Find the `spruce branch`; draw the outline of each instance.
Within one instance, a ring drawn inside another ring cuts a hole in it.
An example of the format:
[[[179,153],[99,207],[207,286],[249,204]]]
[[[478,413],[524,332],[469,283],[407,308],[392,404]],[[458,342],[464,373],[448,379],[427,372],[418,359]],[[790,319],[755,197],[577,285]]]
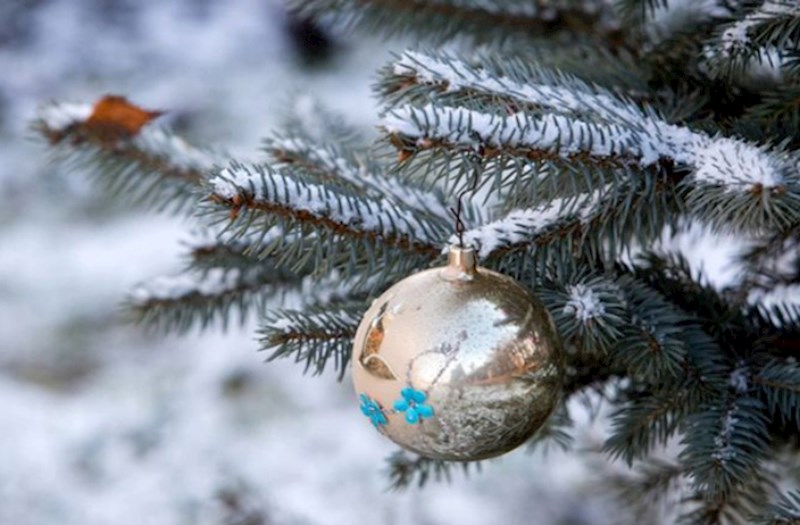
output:
[[[513,37],[526,38],[569,34],[578,39],[599,40],[612,47],[622,46],[618,23],[608,3],[600,0],[584,0],[554,3],[543,0],[525,1],[481,0],[359,0],[355,2],[344,0],[294,0],[291,5],[307,16],[326,16],[349,26],[357,26],[371,32],[378,29],[384,34],[393,35],[410,33],[438,42],[465,36],[476,41],[503,41]]]
[[[794,491],[781,494],[777,502],[770,505],[755,517],[754,521],[755,525],[800,525],[800,491]]]
[[[722,524],[741,525],[750,524],[753,516],[767,506],[771,496],[777,492],[774,474],[766,469],[760,469],[751,473],[747,479],[728,494],[714,494],[698,490],[681,500],[685,509],[678,522],[687,525],[717,525]]]
[[[766,143],[776,137],[785,137],[787,146],[796,149],[800,146],[800,106],[800,81],[795,80],[791,82],[784,82],[773,88],[761,91],[759,101],[746,108],[736,124],[736,130],[746,137]]]
[[[693,322],[690,316],[677,308],[664,297],[644,285],[633,280],[623,279],[620,283],[625,293],[631,318],[631,325],[617,347],[613,357],[626,366],[632,376],[640,379],[661,381],[671,378],[675,378],[685,371],[688,355],[685,329],[692,328]]]
[[[778,421],[782,424],[790,424],[796,428],[795,432],[800,432],[800,365],[794,357],[784,360],[771,360],[753,375],[751,380],[757,390],[764,398],[774,420]]]
[[[140,286],[132,291],[125,307],[131,317],[138,322],[167,331],[186,332],[198,323],[202,329],[217,321],[221,321],[223,327],[227,327],[234,312],[238,312],[239,322],[243,324],[251,310],[263,311],[267,299],[281,286],[292,280],[293,275],[281,267],[272,265],[263,260],[258,271],[247,271],[217,268],[202,272],[190,272],[171,277],[160,277]]]
[[[676,180],[690,212],[724,230],[768,228],[783,229],[800,219],[800,184],[796,170],[796,155],[752,145],[736,139],[712,137],[653,119],[644,122],[596,123],[556,114],[539,116],[520,113],[508,116],[429,104],[423,107],[403,106],[390,111],[382,122],[393,143],[414,153],[427,150],[442,157],[437,175],[444,177],[453,172],[452,159],[462,162],[459,153],[477,154],[483,163],[494,162],[497,173],[511,179],[520,177],[520,170],[509,169],[508,159],[517,159],[523,162],[543,162],[558,166],[583,166],[588,169],[607,168],[643,169],[649,166],[661,166],[671,172],[678,168],[689,170],[690,175]],[[529,187],[537,180],[534,172]]]
[[[716,34],[704,47],[705,63],[711,76],[735,79],[754,72],[760,66],[779,70],[783,65],[782,55],[785,50],[795,49],[800,41],[800,7],[794,0],[767,0],[739,19],[721,27]]]
[[[420,213],[433,216],[437,219],[450,220],[450,216],[441,191],[427,191],[388,175],[378,163],[368,157],[365,152],[359,152],[338,144],[313,142],[308,136],[287,136],[268,139],[265,143],[265,148],[278,165],[284,165],[293,170],[300,169],[316,182],[323,184],[332,184],[379,199],[384,198],[391,200]]]
[[[628,318],[627,301],[616,283],[609,279],[587,272],[559,272],[551,278],[544,279],[539,295],[553,317],[558,331],[563,340],[572,344],[582,353],[597,353],[604,355],[621,337]]]
[[[787,329],[796,328],[800,323],[800,284],[790,284],[774,283],[769,287],[761,285],[752,287],[747,294],[747,302],[750,309],[750,316],[762,321],[762,325],[770,325]]]
[[[55,157],[71,167],[87,169],[103,190],[104,195],[117,197],[136,204],[178,211],[184,210],[193,204],[206,172],[226,158],[222,155],[194,147],[180,137],[164,129],[147,125],[134,135],[101,133],[86,124],[93,106],[81,104],[55,103],[42,108],[37,119],[33,124],[33,129],[45,138],[54,149]]]
[[[672,510],[672,494],[676,491],[680,491],[685,479],[685,474],[683,468],[680,464],[669,459],[653,458],[647,458],[635,464],[629,471],[604,475],[604,481],[609,481],[604,486],[604,491],[608,491],[614,499],[622,505],[625,510],[622,514],[623,523],[631,525],[640,525],[644,523],[663,523],[658,519],[663,511]]]
[[[441,251],[438,245],[448,227],[444,221],[422,216],[407,208],[385,198],[377,199],[341,189],[305,181],[286,171],[278,171],[263,165],[249,166],[233,162],[229,167],[219,172],[209,183],[211,213],[228,210],[220,220],[228,220],[227,229],[239,235],[267,230],[278,224],[286,233],[297,233],[280,247],[279,259],[294,267],[313,259],[316,274],[323,274],[335,267],[345,272],[344,277],[356,273],[388,275],[392,272],[402,272],[434,260]],[[257,255],[261,257],[278,252],[271,250]]]
[[[420,488],[430,481],[442,482],[443,481],[450,482],[452,478],[452,470],[459,469],[466,476],[474,469],[480,471],[481,466],[480,462],[449,462],[427,458],[422,456],[412,455],[399,450],[387,458],[388,468],[388,473],[391,483],[391,488],[395,490],[402,489],[415,485]]]
[[[409,103],[422,104],[434,98],[438,104],[467,107],[473,109],[505,107],[508,113],[551,113],[581,117],[589,116],[600,122],[632,121],[647,115],[625,97],[587,83],[571,75],[543,67],[525,57],[512,57],[499,63],[493,63],[490,57],[481,56],[477,59],[468,59],[442,51],[418,51],[406,50],[383,70],[378,89],[389,108]]]
[[[282,229],[277,226],[269,230],[255,234],[240,236],[234,236],[224,233],[214,233],[213,230],[203,229],[195,231],[189,240],[184,243],[187,250],[188,268],[192,270],[205,271],[217,268],[237,268],[241,270],[251,270],[260,265],[261,261],[255,254],[262,253],[267,253],[277,250],[282,243],[285,235]],[[298,271],[299,276],[307,274],[311,270],[305,271]]]
[[[520,275],[524,266],[530,264],[530,258],[547,261],[560,252],[566,254],[594,259],[613,261],[633,239],[646,242],[659,234],[669,219],[672,205],[668,186],[661,184],[649,184],[647,180],[635,180],[634,175],[623,170],[618,175],[621,180],[627,174],[629,179],[609,184],[591,193],[584,193],[569,197],[544,200],[542,204],[512,211],[502,218],[480,225],[465,232],[464,239],[477,247],[479,256],[489,264],[502,261],[503,269]]]
[[[548,168],[544,172],[570,171],[576,175],[566,180],[585,179],[583,191],[595,190],[600,179],[614,179],[613,172],[623,169],[642,171],[655,168],[648,176],[664,176],[681,194],[688,212],[724,231],[783,229],[799,219],[800,187],[797,170],[798,154],[730,138],[711,136],[701,131],[668,123],[651,109],[563,76],[533,72],[531,83],[488,72],[447,55],[428,55],[416,52],[403,54],[391,68],[385,90],[391,92],[390,106],[381,123],[390,143],[401,151],[401,158],[412,157],[401,165],[402,170],[462,187],[477,165],[485,182],[491,181],[491,190],[507,189],[509,193],[532,194],[540,186],[541,172],[536,166]],[[416,94],[420,86],[442,90],[446,93],[437,98]],[[568,184],[550,184],[549,188],[571,188]],[[423,105],[408,104],[416,100],[429,100]]]
[[[341,304],[319,305],[303,310],[277,310],[268,314],[260,330],[261,350],[271,351],[268,362],[279,358],[294,358],[295,362],[305,363],[304,372],[312,371],[315,376],[323,373],[331,359],[339,380],[343,379],[350,357],[355,333],[364,310],[364,304],[360,302]]]
[[[645,393],[639,394],[629,393],[627,401],[619,406],[611,416],[612,428],[610,436],[606,439],[603,448],[612,458],[623,459],[630,467],[635,460],[644,458],[657,445],[665,445],[669,439],[677,433],[681,422],[688,412],[694,399],[692,398],[691,385],[676,384],[673,388],[667,388],[651,394]]]
[[[759,400],[739,392],[726,402],[707,404],[687,418],[682,443],[684,447],[679,458],[685,466],[695,488],[707,500],[726,500],[741,487],[747,485],[759,471],[761,462],[766,456],[770,441],[764,405]]]
[[[574,424],[566,404],[561,402],[544,424],[531,438],[527,443],[527,450],[531,452],[542,450],[544,454],[548,453],[552,447],[565,451],[569,450],[573,442],[573,437],[569,430]]]

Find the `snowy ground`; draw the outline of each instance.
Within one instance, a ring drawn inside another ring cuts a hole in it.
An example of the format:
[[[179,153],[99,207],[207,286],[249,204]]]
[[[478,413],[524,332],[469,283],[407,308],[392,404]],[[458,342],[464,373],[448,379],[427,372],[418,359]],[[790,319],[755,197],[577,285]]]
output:
[[[372,71],[384,61],[392,44],[343,40],[331,62],[311,69],[300,65],[283,35],[284,14],[276,0],[167,1],[40,0],[28,8],[0,6],[0,20],[7,20],[0,39],[0,430],[0,524],[28,525],[329,524],[379,523],[392,524],[586,524],[607,522],[590,474],[576,454],[535,457],[519,451],[484,466],[483,473],[418,490],[388,492],[383,459],[394,450],[359,414],[347,379],[341,384],[331,377],[309,378],[290,363],[263,364],[250,328],[176,338],[147,335],[119,320],[116,308],[126,291],[143,279],[178,270],[180,243],[190,225],[170,217],[116,209],[94,193],[79,173],[64,173],[43,161],[44,145],[31,140],[25,128],[38,105],[51,99],[91,101],[108,92],[125,94],[143,107],[171,109],[190,137],[246,157],[255,155],[261,137],[274,125],[290,93],[307,92],[366,127],[376,119],[369,92]]]

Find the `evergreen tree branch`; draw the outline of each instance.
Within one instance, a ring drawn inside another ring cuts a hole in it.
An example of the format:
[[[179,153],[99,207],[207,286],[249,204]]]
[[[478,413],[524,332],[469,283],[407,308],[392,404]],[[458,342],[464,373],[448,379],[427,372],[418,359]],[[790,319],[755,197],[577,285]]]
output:
[[[293,170],[300,169],[316,182],[323,184],[332,184],[379,199],[385,198],[423,214],[432,215],[437,219],[450,220],[450,216],[441,191],[425,191],[386,174],[380,165],[368,158],[366,154],[357,152],[336,144],[322,144],[313,142],[309,137],[299,136],[269,138],[265,143],[265,148],[278,165],[284,165]]]
[[[241,270],[251,270],[260,265],[261,261],[255,254],[274,252],[281,245],[285,234],[281,228],[276,227],[261,233],[231,238],[223,233],[215,235],[207,229],[197,231],[189,241],[185,243],[188,250],[188,268],[192,270],[205,271],[217,268],[237,268]],[[310,270],[297,272],[302,275],[308,274]]]
[[[770,505],[759,514],[754,520],[754,525],[800,525],[800,492],[796,491],[781,494],[777,502]]]
[[[421,103],[433,99],[439,104],[474,108],[505,107],[510,114],[521,110],[527,113],[553,113],[578,117],[591,116],[595,121],[612,122],[623,120],[632,120],[646,116],[636,106],[626,99],[562,73],[544,68],[519,58],[492,64],[491,60],[469,61],[442,51],[421,52],[408,50],[401,54],[384,70],[377,88],[389,106],[399,106],[405,103]]]
[[[379,28],[383,34],[393,35],[410,33],[438,42],[453,38],[466,36],[477,41],[503,41],[513,37],[550,36],[567,33],[577,38],[599,40],[612,47],[617,47],[623,44],[614,14],[607,3],[599,0],[583,0],[553,3],[542,0],[526,1],[424,0],[359,0],[355,2],[344,0],[295,0],[292,5],[302,13],[311,16],[325,15],[349,26],[358,26],[372,33]]]
[[[606,354],[622,337],[624,328],[628,321],[627,302],[618,285],[608,279],[585,271],[557,273],[542,283],[539,295],[553,317],[558,332],[564,341],[575,346],[584,354],[593,353]]]
[[[669,186],[664,184],[650,184],[648,180],[636,180],[635,175],[624,171],[618,173],[619,180],[591,193],[547,200],[540,205],[512,211],[504,217],[467,230],[463,239],[478,248],[478,255],[491,265],[502,260],[503,270],[519,275],[525,265],[530,265],[532,259],[547,260],[560,250],[564,253],[594,259],[613,261],[633,239],[647,242],[659,234],[669,219],[672,204]],[[621,180],[627,174],[628,180]]]
[[[633,396],[612,414],[612,431],[603,448],[613,458],[622,458],[630,467],[634,460],[644,457],[657,444],[664,445],[677,431],[681,420],[690,405],[691,400],[687,389],[677,388],[673,390],[665,389],[661,392],[650,395]]]
[[[800,219],[800,185],[795,167],[797,163],[795,156],[784,152],[767,150],[735,139],[709,137],[701,133],[651,120],[652,127],[643,127],[641,123],[601,124],[555,114],[540,116],[517,113],[511,116],[483,113],[462,108],[441,107],[429,104],[423,107],[404,106],[390,111],[382,123],[395,145],[413,153],[428,150],[441,157],[437,175],[466,175],[466,170],[454,169],[453,164],[465,163],[459,154],[477,155],[483,163],[494,162],[496,173],[507,180],[522,177],[521,170],[509,169],[508,158],[523,162],[545,162],[553,165],[592,168],[639,169],[659,165],[669,169],[672,164],[690,170],[690,176],[678,178],[688,210],[724,230],[766,228],[783,229]],[[536,180],[536,172],[529,172],[528,190]]]
[[[749,229],[784,229],[797,219],[800,196],[796,154],[748,143],[738,139],[710,136],[705,133],[668,123],[648,108],[641,109],[628,100],[568,78],[528,71],[534,82],[527,84],[513,77],[483,70],[450,56],[406,52],[392,66],[384,90],[390,93],[391,107],[381,122],[390,142],[401,151],[401,158],[418,157],[404,164],[403,170],[463,186],[472,174],[476,158],[484,179],[493,180],[492,190],[514,185],[513,193],[532,194],[540,185],[541,173],[534,166],[546,166],[552,172],[564,171],[576,174],[566,180],[583,179],[594,183],[583,191],[595,190],[599,179],[622,168],[641,171],[656,167],[655,173],[665,173],[682,195],[688,212],[726,231]],[[431,100],[419,88],[444,90],[445,94],[421,106],[399,103],[405,100]],[[570,184],[550,184],[549,188],[572,188]]]
[[[573,437],[568,430],[573,426],[573,422],[566,404],[562,401],[539,430],[535,433],[527,443],[527,449],[532,452],[542,450],[546,455],[549,451],[551,446],[556,447],[562,451],[566,451],[570,449],[573,441]]]
[[[284,171],[276,171],[266,166],[247,167],[234,162],[210,181],[211,213],[228,209],[228,229],[241,235],[246,232],[265,231],[279,224],[287,234],[298,233],[280,247],[280,259],[295,267],[312,259],[316,274],[323,274],[335,268],[345,271],[344,276],[352,275],[359,271],[368,275],[407,271],[436,258],[442,252],[438,245],[448,226],[444,221],[420,216],[407,208],[383,198],[377,199],[301,180]],[[276,251],[257,254],[261,257]]]
[[[685,474],[683,468],[680,464],[670,460],[655,458],[648,458],[633,466],[630,471],[603,476],[608,483],[605,487],[611,494],[615,501],[621,503],[625,510],[622,514],[623,523],[633,525],[640,525],[644,523],[661,523],[659,513],[667,508],[670,502],[672,493],[680,490]]]
[[[763,286],[752,287],[747,293],[747,302],[750,307],[750,317],[754,317],[765,325],[769,324],[773,326],[788,329],[796,328],[800,323],[800,284],[788,284],[774,283],[770,286]]]
[[[783,424],[792,423],[800,433],[800,365],[794,358],[785,360],[772,360],[762,367],[751,379],[757,390],[764,398],[773,418]]]
[[[459,469],[467,476],[473,468],[480,471],[481,466],[480,462],[449,462],[427,458],[422,456],[412,455],[399,450],[387,458],[388,470],[392,489],[399,490],[415,485],[421,489],[427,482],[432,480],[438,482],[444,481],[449,482],[452,478],[452,469]]]
[[[353,303],[316,306],[302,311],[294,310],[280,310],[269,313],[260,331],[261,349],[270,351],[268,362],[280,358],[294,358],[295,362],[305,363],[305,372],[311,370],[314,375],[322,374],[331,359],[339,380],[343,378],[350,359],[352,344],[364,307],[364,303]]]
[[[680,517],[679,523],[687,525],[718,525],[722,524],[741,525],[750,524],[753,516],[766,506],[771,496],[778,490],[772,473],[764,469],[757,469],[729,494],[714,494],[697,490],[691,496],[685,497],[682,503],[688,508]]]
[[[140,286],[132,292],[125,307],[135,321],[167,331],[186,332],[198,323],[203,329],[220,319],[223,327],[227,327],[234,312],[238,312],[240,324],[244,322],[250,310],[262,311],[266,300],[276,291],[276,287],[291,282],[293,275],[282,268],[270,265],[268,261],[263,261],[258,272],[218,268],[203,272],[186,273],[173,277],[162,277]]]
[[[93,108],[88,105],[59,103],[47,106],[41,109],[32,127],[49,142],[58,158],[73,167],[87,169],[101,187],[105,196],[117,196],[129,202],[165,209],[184,210],[193,204],[206,172],[224,160],[224,156],[194,147],[180,137],[166,130],[148,125],[132,136],[98,133],[85,123]]]
[[[710,73],[714,76],[738,79],[760,64],[776,69],[781,69],[783,61],[781,56],[783,50],[797,47],[800,42],[800,6],[792,0],[765,0],[762,4],[739,19],[721,27],[717,33],[704,47],[705,60]]]
[[[706,405],[686,419],[681,459],[692,479],[693,487],[708,500],[726,500],[741,487],[748,484],[759,469],[760,463],[766,456],[770,441],[764,405],[757,399],[741,394],[730,397],[727,403],[714,403]]]
[[[785,137],[787,146],[796,149],[800,146],[800,106],[800,80],[791,82],[784,82],[774,88],[760,91],[760,98],[758,102],[746,108],[736,124],[736,130],[749,138],[763,142],[771,141],[775,137]]]

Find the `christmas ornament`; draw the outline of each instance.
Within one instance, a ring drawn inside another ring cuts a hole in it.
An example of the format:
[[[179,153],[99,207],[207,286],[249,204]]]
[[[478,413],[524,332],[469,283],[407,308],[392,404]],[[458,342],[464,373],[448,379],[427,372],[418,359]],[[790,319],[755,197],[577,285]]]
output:
[[[546,308],[522,286],[507,276],[476,266],[476,254],[472,248],[451,246],[447,266],[419,272],[394,285],[373,302],[358,328],[354,343],[352,367],[354,384],[363,413],[379,431],[403,447],[427,457],[448,460],[476,460],[496,456],[511,450],[526,441],[546,420],[559,399],[563,375],[562,354],[555,329]]]

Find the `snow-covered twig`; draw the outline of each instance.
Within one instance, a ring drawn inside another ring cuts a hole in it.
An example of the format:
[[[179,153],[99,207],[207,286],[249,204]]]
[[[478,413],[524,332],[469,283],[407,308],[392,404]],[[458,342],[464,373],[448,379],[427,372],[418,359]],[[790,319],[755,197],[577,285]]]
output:
[[[320,184],[309,183],[293,179],[289,174],[278,172],[263,166],[247,167],[238,163],[233,163],[209,181],[213,201],[230,208],[235,215],[241,210],[257,211],[288,219],[295,223],[303,223],[336,234],[371,240],[378,243],[424,253],[439,252],[433,245],[441,238],[440,224],[426,223],[411,211],[396,206],[386,198],[373,199],[335,190]]]
[[[275,138],[267,141],[267,148],[275,159],[290,166],[299,166],[327,181],[365,190],[368,196],[388,198],[394,202],[420,212],[430,214],[445,220],[450,220],[449,212],[440,195],[435,191],[424,191],[414,187],[384,173],[373,163],[361,162],[332,145],[318,144],[302,137],[294,136],[285,138]]]
[[[555,239],[566,237],[601,212],[600,206],[602,202],[598,193],[567,200],[559,199],[533,209],[526,209],[513,211],[501,219],[481,225],[464,233],[464,242],[477,247],[479,256],[484,259],[499,251],[551,242]],[[455,236],[450,239],[452,243],[457,240]]]
[[[225,161],[227,156],[193,146],[182,138],[166,130],[150,124],[146,125],[133,135],[112,137],[93,132],[85,123],[92,113],[92,106],[84,104],[55,103],[42,107],[33,127],[52,144],[58,146],[55,152],[75,164],[88,168],[105,189],[107,195],[118,195],[126,200],[158,207],[183,208],[194,197],[196,189],[213,167]]]
[[[730,23],[704,46],[703,53],[708,71],[715,76],[737,74],[756,79],[763,77],[778,81],[781,77],[781,69],[784,63],[783,54],[786,50],[795,48],[798,44],[796,37],[800,15],[800,5],[794,0],[766,0],[762,5],[748,13],[745,17]]]

